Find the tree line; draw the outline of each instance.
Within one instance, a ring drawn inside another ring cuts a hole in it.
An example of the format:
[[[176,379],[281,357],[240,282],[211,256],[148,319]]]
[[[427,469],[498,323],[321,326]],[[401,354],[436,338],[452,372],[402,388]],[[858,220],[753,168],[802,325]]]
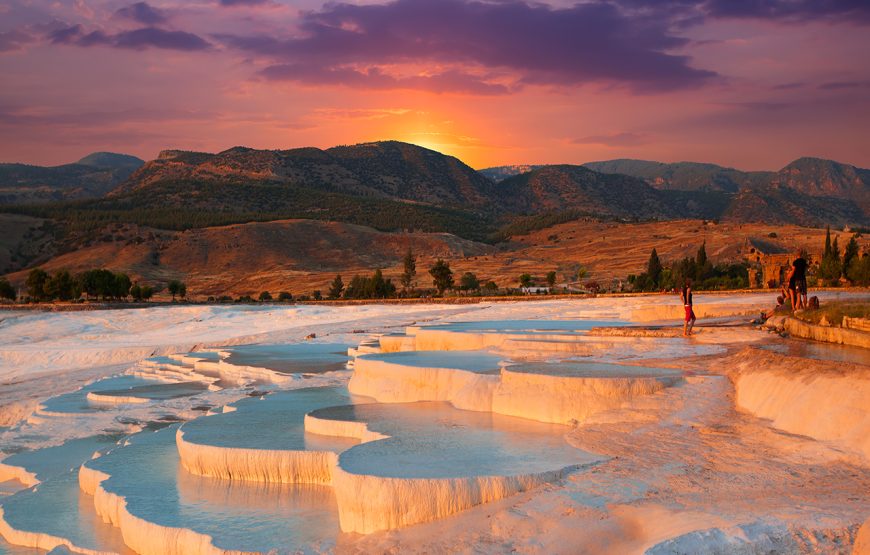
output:
[[[748,264],[744,263],[729,263],[712,264],[707,257],[706,244],[702,243],[694,257],[686,257],[666,265],[661,261],[655,248],[652,249],[647,265],[647,270],[639,275],[629,275],[627,280],[632,289],[639,291],[653,291],[672,290],[682,287],[687,279],[691,279],[695,290],[740,289],[749,287]]]
[[[158,291],[152,285],[133,283],[129,276],[122,272],[113,272],[107,269],[93,269],[74,275],[67,270],[59,270],[51,274],[41,268],[34,268],[29,273],[25,282],[25,297],[21,300],[28,300],[34,302],[65,301],[74,301],[84,297],[89,300],[118,301],[131,298],[136,301],[147,301]],[[174,300],[178,297],[184,298],[187,294],[186,284],[178,280],[171,280],[166,287]],[[16,289],[3,277],[0,281],[0,297],[15,301],[18,296]]]
[[[865,286],[870,285],[870,257],[866,252],[861,256],[857,239],[862,235],[855,233],[849,240],[841,255],[837,236],[831,241],[830,227],[827,227],[825,245],[822,258],[817,271],[817,278],[829,285],[835,286],[839,284],[842,278],[855,285]]]

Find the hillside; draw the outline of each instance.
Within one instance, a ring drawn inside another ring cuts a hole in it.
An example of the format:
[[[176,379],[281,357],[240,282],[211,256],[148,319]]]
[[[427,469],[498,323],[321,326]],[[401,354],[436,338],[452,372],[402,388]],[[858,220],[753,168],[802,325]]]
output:
[[[143,165],[145,161],[137,157],[130,155],[107,152],[94,152],[80,159],[75,163],[82,165],[103,168],[110,168],[136,170]]]
[[[492,195],[492,183],[456,158],[414,145],[392,141],[387,141],[326,149],[306,148],[280,151],[260,150],[237,147],[215,154],[164,150],[156,160],[148,162],[115,191],[111,196],[121,196],[146,190],[158,184],[184,182],[202,189],[215,184],[266,183],[287,185],[325,192],[419,203],[444,207],[485,208]]]
[[[643,270],[654,246],[665,261],[694,255],[701,243],[706,241],[708,254],[714,262],[742,261],[748,238],[760,239],[788,250],[808,249],[821,253],[826,230],[785,225],[705,222],[694,220],[636,223],[601,222],[579,220],[560,224],[520,236],[498,247],[467,241],[448,234],[408,233],[386,233],[359,226],[303,220],[289,220],[272,222],[241,224],[180,232],[155,230],[131,225],[111,226],[100,239],[41,265],[49,271],[65,268],[75,272],[101,266],[128,273],[135,279],[162,286],[173,278],[185,280],[193,297],[255,295],[264,290],[272,292],[289,291],[296,295],[309,294],[316,289],[324,291],[339,272],[347,281],[355,275],[367,275],[379,267],[387,277],[397,281],[402,271],[401,258],[410,246],[418,257],[416,282],[421,288],[432,285],[427,270],[439,256],[449,262],[456,278],[466,271],[474,272],[482,281],[492,280],[504,287],[516,287],[520,274],[529,273],[541,282],[548,271],[556,271],[560,284],[581,266],[588,270],[583,282],[595,281],[607,286]],[[24,283],[26,270],[9,275],[15,284]],[[841,246],[851,234],[839,233]]]
[[[668,163],[628,159],[617,159],[615,160],[585,163],[584,166],[598,172],[628,175],[646,180],[653,187],[664,190],[699,191],[713,191],[735,193],[743,188],[760,186],[769,182],[773,176],[773,172],[745,172],[712,164],[690,162]]]
[[[15,163],[0,163],[0,204],[15,204],[96,198],[106,194],[131,175],[144,161],[131,156],[108,153],[94,153],[74,163],[51,167],[46,167]]]
[[[307,220],[283,220],[268,222],[231,225],[179,232],[158,230],[132,225],[114,225],[106,229],[102,237],[72,252],[60,255],[41,265],[46,270],[68,269],[74,273],[97,267],[106,267],[128,273],[132,278],[152,283],[165,283],[172,279],[184,279],[196,296],[256,294],[264,290],[289,290],[296,294],[309,293],[316,288],[324,288],[339,272],[349,280],[354,273],[367,274],[377,268],[397,266],[409,248],[428,257],[458,259],[493,252],[493,247],[441,233],[385,233],[366,227],[334,222],[330,223]],[[27,271],[10,274],[13,283],[24,282]],[[421,284],[425,285],[425,278],[420,275]]]
[[[542,165],[506,165],[480,169],[478,172],[494,182],[498,182],[513,176],[529,172],[542,167]]]
[[[772,178],[772,184],[783,187],[787,187],[809,196],[838,198],[852,200],[866,213],[870,212],[870,170],[863,169],[829,160],[805,157],[794,161],[783,168]]]
[[[556,166],[546,166],[501,181],[498,185],[500,201],[506,209],[519,214],[530,214],[561,210],[577,210],[593,215],[633,219],[662,219],[674,216],[673,212],[652,187],[641,180],[628,176],[597,173],[581,166],[560,165]]]
[[[94,153],[75,164],[53,168],[12,165],[56,180],[36,187],[34,179],[16,181],[17,206],[3,206],[3,229],[10,233],[0,246],[0,272],[16,271],[61,256],[120,241],[117,229],[146,228],[157,234],[223,228],[237,224],[303,219],[328,225],[334,221],[370,230],[362,235],[371,238],[375,232],[449,233],[468,241],[502,243],[559,224],[580,220],[619,221],[662,221],[694,218],[724,222],[864,227],[870,225],[869,171],[821,159],[800,159],[777,172],[743,172],[710,164],[683,163],[669,164],[632,160],[618,160],[590,164],[601,172],[582,166],[529,166],[530,170],[496,182],[450,156],[410,144],[390,141],[324,149],[260,150],[236,147],[216,154],[169,150],[134,170],[139,159],[110,153]],[[58,171],[65,168],[66,176],[76,171],[85,185],[76,190]],[[190,244],[177,257],[197,258],[196,245]],[[126,172],[129,177],[117,186],[111,184]],[[504,174],[528,168],[515,165]]]

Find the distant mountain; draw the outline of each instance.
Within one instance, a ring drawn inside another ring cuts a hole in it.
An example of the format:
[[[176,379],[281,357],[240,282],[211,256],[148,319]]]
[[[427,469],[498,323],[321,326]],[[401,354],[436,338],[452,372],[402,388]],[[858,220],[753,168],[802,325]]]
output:
[[[506,165],[504,166],[499,166],[482,169],[477,171],[481,174],[493,181],[498,182],[510,177],[531,171],[542,167],[542,165]]]
[[[745,172],[712,164],[691,162],[667,163],[628,159],[618,159],[609,161],[591,162],[583,165],[597,172],[623,174],[644,179],[653,187],[664,190],[699,191],[714,191],[734,193],[744,188],[760,186],[770,182],[774,172]]]
[[[237,147],[215,154],[179,151],[166,151],[134,173],[127,182],[113,192],[113,197],[144,190],[157,184],[184,181],[198,189],[207,188],[212,184],[244,183],[283,184],[301,187],[314,191],[414,202],[443,207],[484,208],[488,206],[494,190],[490,181],[457,159],[419,146],[393,141],[387,141],[348,146],[341,146],[328,149],[304,148],[289,150],[259,150]]]
[[[791,224],[814,227],[829,225],[840,227],[850,225],[868,225],[868,214],[854,202],[848,199],[807,195],[791,188],[771,186],[757,189],[745,189],[736,194],[722,213],[721,218],[728,221]]]
[[[599,173],[581,166],[557,165],[540,167],[531,171],[505,179],[498,184],[499,195],[502,205],[509,211],[522,214],[530,214],[563,210],[573,210],[610,217],[646,219],[662,219],[677,216],[664,200],[660,194],[643,180],[624,175]]]
[[[801,225],[870,226],[870,171],[831,161],[808,158],[797,160],[778,172],[744,172],[711,164],[684,162],[670,164],[638,160],[616,160],[579,165],[503,166],[477,172],[456,158],[397,140],[321,149],[259,150],[238,146],[216,154],[166,149],[156,159],[140,165],[135,157],[97,152],[74,164],[50,168],[11,164],[0,165],[0,203],[15,204],[3,210],[68,224],[69,249],[111,224],[133,224],[167,230],[183,230],[257,221],[303,219],[364,225],[383,231],[449,232],[471,240],[498,240],[521,230],[537,229],[581,217],[630,220],[721,219],[742,222],[789,222]]]
[[[853,200],[865,213],[870,213],[870,170],[858,168],[850,165],[824,159],[805,157],[794,161],[775,174],[771,181],[772,186],[785,187],[813,197],[827,197]]]
[[[132,174],[136,169],[145,163],[140,159],[132,156],[109,153],[93,153],[75,163],[51,167],[46,167],[15,163],[0,163],[0,204],[13,204],[82,199],[101,197],[113,189]]]
[[[130,155],[107,152],[94,152],[80,159],[76,164],[101,168],[114,168],[135,170],[145,164],[145,161],[137,157]]]

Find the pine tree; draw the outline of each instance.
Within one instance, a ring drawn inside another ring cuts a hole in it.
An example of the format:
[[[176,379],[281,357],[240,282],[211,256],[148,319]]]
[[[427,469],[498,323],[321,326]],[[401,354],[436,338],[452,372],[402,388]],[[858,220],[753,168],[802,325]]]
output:
[[[557,275],[555,271],[551,271],[547,273],[546,277],[546,281],[549,287],[552,288],[554,287],[557,279]]]
[[[8,300],[16,300],[16,293],[14,288],[6,278],[0,278],[0,298],[10,299]]]
[[[328,294],[329,299],[336,299],[340,298],[344,289],[344,284],[341,276],[339,273],[332,282],[329,289]]]
[[[437,289],[439,294],[443,295],[444,291],[453,287],[453,273],[449,266],[449,264],[442,259],[439,258],[434,265],[430,268],[429,272],[433,279],[433,284]]]
[[[35,300],[42,300],[46,298],[45,286],[49,279],[49,274],[40,268],[33,268],[30,272],[26,281],[28,295]]]
[[[460,289],[467,291],[475,291],[480,289],[480,283],[477,277],[474,273],[470,272],[465,272],[462,276],[460,280]]]
[[[414,278],[416,274],[416,259],[410,248],[409,248],[403,259],[403,263],[404,269],[400,281],[404,289],[407,289],[411,287]]]

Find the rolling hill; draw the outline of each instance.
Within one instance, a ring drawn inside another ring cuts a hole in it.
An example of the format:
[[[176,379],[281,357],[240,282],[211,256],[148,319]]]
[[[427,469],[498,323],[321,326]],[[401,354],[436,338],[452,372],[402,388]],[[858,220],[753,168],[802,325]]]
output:
[[[75,263],[75,267],[118,263],[134,251],[141,261],[125,265],[144,276],[202,275],[226,262],[213,254],[235,243],[222,237],[249,226],[246,237],[258,237],[266,222],[295,221],[279,234],[262,238],[265,243],[285,243],[289,250],[269,246],[273,255],[230,261],[250,273],[262,272],[271,259],[317,258],[305,252],[308,244],[339,253],[348,267],[376,267],[393,262],[397,253],[365,259],[365,252],[377,253],[380,246],[365,241],[386,242],[391,235],[413,237],[435,234],[485,250],[488,243],[511,250],[514,239],[572,222],[633,222],[696,219],[775,225],[862,227],[870,225],[870,171],[827,160],[803,157],[777,172],[743,172],[710,164],[682,163],[677,164],[624,160],[578,165],[537,166],[501,168],[501,175],[527,170],[496,182],[453,157],[410,144],[390,141],[324,149],[258,150],[238,146],[216,154],[171,150],[140,166],[137,158],[98,152],[72,164],[49,169],[10,163],[0,167],[0,187],[16,191],[0,210],[0,272],[13,272],[38,264]],[[346,252],[340,242],[319,243],[318,234],[328,235],[334,224],[356,231],[336,235],[353,246],[354,253]],[[340,271],[341,264],[300,265],[299,271]],[[253,238],[237,244],[254,251],[258,243]],[[147,229],[148,233],[128,236],[127,229]],[[171,245],[153,237],[175,236]],[[202,261],[195,269],[185,259]]]
[[[110,195],[117,196],[133,193],[167,182],[183,182],[204,188],[221,183],[241,183],[280,184],[324,192],[411,202],[443,207],[486,208],[495,188],[490,181],[457,159],[422,147],[394,141],[387,141],[326,149],[304,148],[283,151],[261,150],[237,147],[215,154],[178,151],[162,151],[157,159],[147,163]]]
[[[713,191],[735,193],[744,188],[760,186],[769,182],[773,176],[773,172],[745,172],[712,164],[690,162],[668,163],[628,159],[617,159],[615,160],[585,163],[585,167],[601,173],[629,175],[643,179],[655,188],[664,190],[699,191]]]
[[[628,219],[666,219],[677,215],[659,193],[642,180],[624,175],[599,173],[580,166],[560,165],[556,166],[545,166],[505,179],[498,184],[500,202],[503,208],[511,212],[525,215],[562,210],[576,210],[587,214]]]
[[[89,155],[74,163],[51,167],[46,167],[15,163],[0,163],[0,204],[13,204],[69,200],[100,197],[108,193],[129,177],[144,161],[132,156],[101,152]]]

